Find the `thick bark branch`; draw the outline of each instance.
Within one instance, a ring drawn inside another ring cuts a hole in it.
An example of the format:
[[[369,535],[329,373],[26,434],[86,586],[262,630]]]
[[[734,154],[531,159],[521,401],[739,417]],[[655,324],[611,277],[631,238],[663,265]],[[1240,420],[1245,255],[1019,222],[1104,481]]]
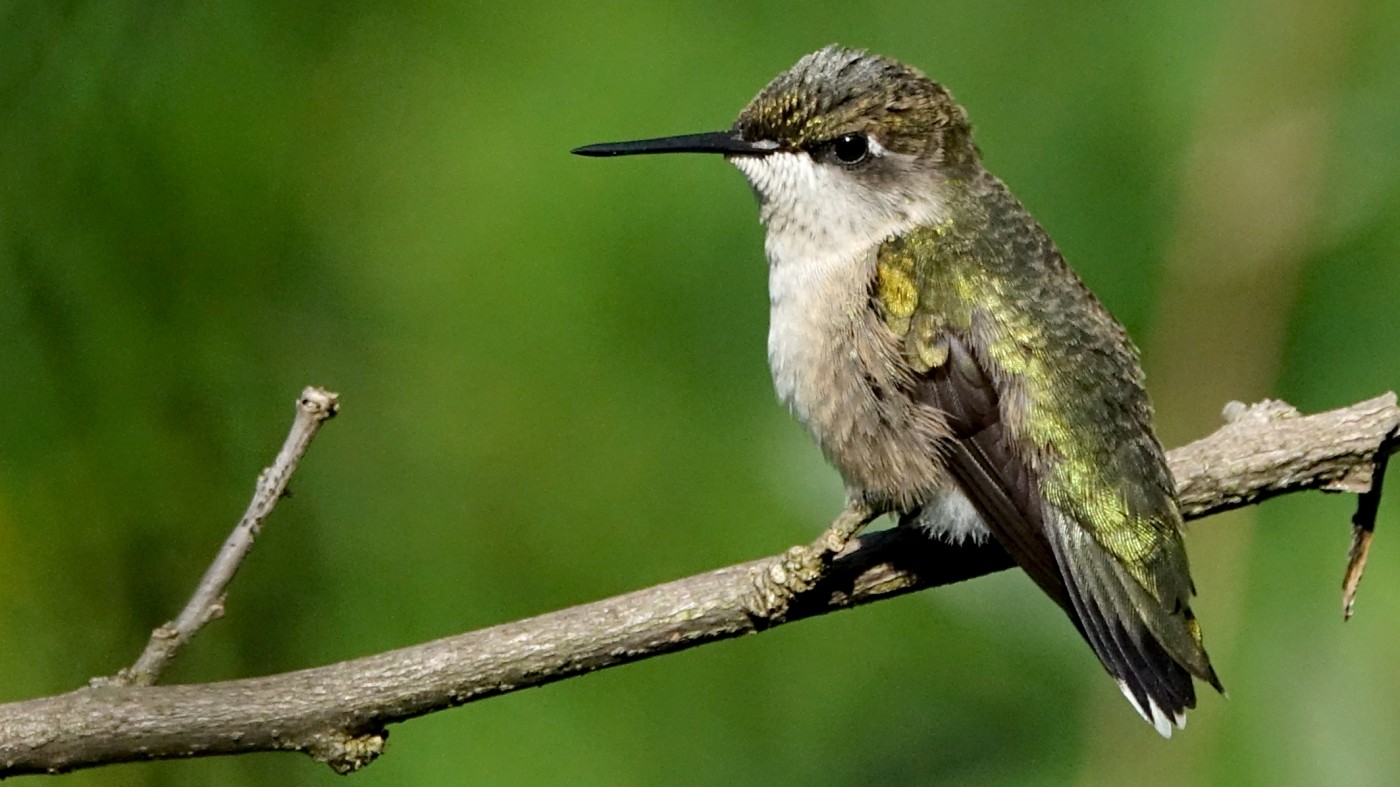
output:
[[[327,666],[266,677],[207,684],[168,686],[92,686],[61,695],[0,706],[0,777],[24,773],[55,772],[125,761],[271,750],[302,750],[344,772],[365,765],[382,751],[386,725],[456,705],[722,639],[928,587],[948,584],[1011,567],[1009,556],[994,544],[949,546],[901,529],[870,534],[856,540],[817,587],[785,604],[780,618],[765,604],[764,581],[783,555],[720,569],[621,596],[423,644]],[[1305,488],[1364,493],[1374,488],[1377,460],[1396,450],[1400,416],[1393,393],[1354,406],[1306,417],[1277,402],[1227,408],[1228,424],[1212,436],[1169,453],[1186,516],[1196,518]]]

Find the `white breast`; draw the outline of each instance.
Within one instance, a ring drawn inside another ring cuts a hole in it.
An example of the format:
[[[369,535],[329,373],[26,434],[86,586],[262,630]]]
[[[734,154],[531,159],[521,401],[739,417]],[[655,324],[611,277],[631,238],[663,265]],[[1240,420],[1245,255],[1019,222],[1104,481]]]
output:
[[[884,239],[939,213],[932,200],[922,204],[905,199],[893,204],[882,195],[873,198],[869,189],[843,168],[817,163],[804,152],[783,152],[761,157],[736,157],[730,160],[744,173],[761,198],[768,261],[771,311],[768,351],[777,394],[808,427],[825,448],[831,448],[823,438],[842,427],[841,409],[864,383],[850,339],[866,309],[869,287],[875,275],[875,251]],[[877,148],[879,155],[894,155]]]
[[[829,256],[799,260],[775,251],[770,243],[769,254],[770,323],[768,341],[768,356],[777,395],[812,432],[819,442],[836,425],[825,423],[831,419],[831,411],[852,381],[841,379],[859,372],[850,366],[851,347],[846,346],[855,326],[854,322],[870,277],[859,260]]]
[[[935,425],[923,414],[881,395],[894,390],[896,340],[869,309],[870,286],[876,276],[876,251],[885,239],[918,224],[936,220],[941,212],[936,199],[883,194],[872,197],[868,187],[839,167],[817,164],[804,153],[778,153],[763,157],[734,157],[734,161],[760,194],[765,225],[771,307],[768,354],[777,395],[804,424],[853,490],[875,493],[906,508],[925,499],[928,490],[941,485],[938,463],[931,455]]]

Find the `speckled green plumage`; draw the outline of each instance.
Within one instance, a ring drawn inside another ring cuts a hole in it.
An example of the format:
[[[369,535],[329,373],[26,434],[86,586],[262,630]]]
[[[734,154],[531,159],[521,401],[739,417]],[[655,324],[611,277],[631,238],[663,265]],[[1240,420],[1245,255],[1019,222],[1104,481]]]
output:
[[[1085,529],[1160,606],[1181,616],[1180,624],[1157,622],[1151,626],[1170,651],[1204,678],[1209,672],[1196,626],[1186,610],[1192,590],[1172,482],[1151,426],[1151,413],[1136,352],[1129,338],[1063,260],[1039,226],[996,178],[984,173],[950,190],[949,215],[942,221],[885,241],[878,253],[875,301],[889,329],[901,337],[904,359],[916,374],[926,374],[946,360],[948,334],[962,336],[996,382],[1010,439],[1032,470],[1039,493],[1074,525]],[[1160,616],[1160,609],[1138,609],[1140,615]]]
[[[1017,387],[1025,396],[1014,434],[1039,453],[1039,463],[1047,472],[1040,485],[1047,498],[1092,531],[1116,555],[1133,566],[1162,551],[1162,542],[1177,542],[1178,515],[1157,450],[1150,440],[1150,415],[1131,346],[1064,265],[1043,266],[1012,258],[1013,242],[1003,246],[979,228],[980,239],[966,234],[950,219],[943,228],[923,228],[885,242],[879,254],[880,290],[889,327],[905,338],[906,359],[922,373],[938,362],[940,334],[949,329],[972,335],[974,314],[990,328],[980,333],[994,341],[980,350],[994,365],[1008,385]],[[1133,571],[1145,586],[1156,587],[1162,582],[1149,571]],[[1146,456],[1119,456],[1123,436],[1130,435],[1130,448]],[[886,297],[895,289],[904,290],[895,298]],[[1104,330],[1118,340],[1105,342]]]

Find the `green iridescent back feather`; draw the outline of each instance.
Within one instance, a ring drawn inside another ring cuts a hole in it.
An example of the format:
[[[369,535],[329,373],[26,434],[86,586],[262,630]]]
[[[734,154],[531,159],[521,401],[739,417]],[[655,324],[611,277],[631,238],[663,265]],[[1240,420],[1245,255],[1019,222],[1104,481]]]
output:
[[[905,359],[915,373],[925,373],[947,359],[946,334],[951,331],[969,340],[997,380],[1006,423],[1016,443],[1024,447],[1043,499],[1089,533],[1165,611],[1183,615],[1179,625],[1155,626],[1166,645],[1184,661],[1203,664],[1199,632],[1187,608],[1191,588],[1173,483],[1151,425],[1151,415],[1136,350],[1125,332],[1065,264],[1050,239],[998,180],[976,167],[967,181],[950,184],[948,219],[885,241],[878,254],[876,298],[888,327],[902,338]]]

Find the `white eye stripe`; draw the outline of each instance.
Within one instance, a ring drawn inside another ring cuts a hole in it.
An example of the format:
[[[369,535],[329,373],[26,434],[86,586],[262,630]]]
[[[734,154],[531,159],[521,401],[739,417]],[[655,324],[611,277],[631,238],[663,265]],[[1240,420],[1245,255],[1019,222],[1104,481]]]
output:
[[[886,157],[893,162],[897,162],[908,165],[912,165],[917,158],[916,155],[891,151],[883,146],[875,137],[871,136],[868,140],[869,150],[870,155],[878,157]]]

